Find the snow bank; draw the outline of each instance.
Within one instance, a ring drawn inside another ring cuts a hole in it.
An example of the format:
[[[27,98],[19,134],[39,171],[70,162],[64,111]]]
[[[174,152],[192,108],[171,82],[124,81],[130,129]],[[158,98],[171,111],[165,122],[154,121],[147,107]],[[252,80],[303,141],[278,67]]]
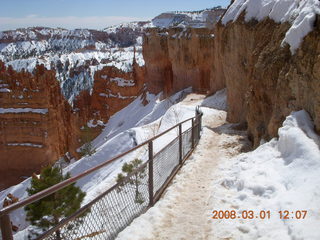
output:
[[[31,113],[46,114],[48,113],[48,109],[42,109],[26,108],[0,108],[0,114],[17,113]]]
[[[317,14],[320,14],[320,2],[317,0],[299,0],[301,1],[293,0],[235,0],[233,4],[231,5],[222,19],[222,23],[226,24],[230,21],[236,21],[242,12],[246,10],[245,21],[253,19],[260,21],[267,17],[268,17],[278,23],[282,23],[287,22],[291,23],[291,26],[287,32],[282,44],[283,45],[286,43],[290,45],[290,49],[293,55],[299,47],[304,37],[313,30],[313,25]]]
[[[213,95],[204,99],[201,105],[201,106],[205,107],[214,108],[214,109],[227,111],[227,90],[226,88],[217,92]]]
[[[314,127],[307,113],[303,110],[293,113],[287,117],[279,131],[279,139],[274,139],[262,145],[253,152],[242,154],[221,164],[213,186],[214,192],[212,196],[212,210],[235,210],[239,216],[243,210],[251,210],[257,213],[261,210],[271,211],[271,220],[263,220],[255,219],[249,220],[221,220],[213,219],[212,232],[218,238],[247,239],[256,239],[260,238],[267,239],[301,239],[316,240],[320,238],[320,230],[319,226],[320,220],[320,180],[319,176],[320,165],[319,137],[314,132]],[[294,219],[295,215],[291,212],[306,210],[307,214],[305,219]],[[278,211],[290,211],[289,219],[280,219]]]

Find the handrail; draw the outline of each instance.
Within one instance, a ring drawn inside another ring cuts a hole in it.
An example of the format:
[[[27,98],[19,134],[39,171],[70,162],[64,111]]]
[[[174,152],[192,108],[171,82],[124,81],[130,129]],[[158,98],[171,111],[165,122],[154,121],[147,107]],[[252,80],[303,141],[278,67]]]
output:
[[[35,202],[57,191],[58,191],[82,178],[98,170],[112,162],[126,155],[131,152],[132,152],[154,140],[158,138],[172,130],[182,124],[196,118],[197,117],[193,117],[179,123],[163,132],[156,136],[155,136],[148,140],[127,151],[116,156],[107,161],[100,164],[82,173],[61,182],[55,185],[35,194],[15,203],[0,210],[0,217],[6,215],[15,210],[22,207]]]
[[[83,206],[74,213],[69,217],[65,219],[63,219],[60,223],[49,230],[40,236],[42,239],[48,236],[54,232],[58,229],[63,225],[71,220],[76,218],[80,215],[87,211],[90,207],[106,195],[122,184],[122,182],[118,182],[102,194],[98,196],[88,203]],[[126,176],[123,180],[123,182],[129,179],[136,173],[147,167],[148,161],[136,169],[131,173]]]

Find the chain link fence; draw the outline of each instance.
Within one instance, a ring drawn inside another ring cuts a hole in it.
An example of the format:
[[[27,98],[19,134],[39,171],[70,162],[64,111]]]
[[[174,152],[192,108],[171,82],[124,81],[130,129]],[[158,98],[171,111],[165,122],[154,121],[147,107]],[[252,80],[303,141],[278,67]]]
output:
[[[122,182],[117,184],[106,192],[87,205],[83,207],[75,214],[60,224],[62,226],[57,226],[36,239],[56,240],[65,239],[73,239],[77,240],[84,239],[110,240],[115,238],[119,232],[131,223],[131,221],[145,211],[149,205],[149,200],[148,179],[147,175],[148,171],[148,165],[144,163],[144,165],[125,178]]]

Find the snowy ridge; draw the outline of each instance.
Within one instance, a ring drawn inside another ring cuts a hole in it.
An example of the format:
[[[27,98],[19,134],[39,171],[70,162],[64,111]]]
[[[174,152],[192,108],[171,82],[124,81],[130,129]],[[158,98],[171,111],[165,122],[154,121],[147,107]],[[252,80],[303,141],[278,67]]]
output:
[[[112,33],[116,33],[117,32],[121,29],[131,29],[134,31],[138,31],[142,32],[147,28],[152,27],[152,25],[150,21],[145,21],[147,22],[134,22],[124,23],[117,25],[111,26],[102,30],[110,34]]]
[[[125,72],[128,72],[132,70],[132,66],[134,55],[134,47],[129,47],[127,48],[111,48],[105,51],[96,51],[74,52],[67,54],[45,55],[40,58],[34,57],[6,62],[6,66],[11,65],[15,71],[20,71],[23,69],[32,72],[37,64],[42,64],[49,70],[56,70],[56,77],[60,83],[62,93],[71,104],[76,96],[83,90],[91,90],[93,86],[94,73],[106,66],[113,66]],[[144,61],[142,54],[142,47],[137,45],[135,58],[138,65],[143,67]],[[71,76],[70,73],[74,70]]]
[[[215,23],[219,21],[221,15],[224,13],[225,9],[219,8],[221,7],[216,7],[216,8],[199,11],[170,12],[163,13],[153,19],[152,22],[153,27],[166,28],[175,27],[184,28],[188,27],[195,28],[212,28]]]
[[[128,72],[132,70],[132,66],[134,54],[134,46],[136,46],[136,61],[138,65],[143,66],[144,62],[142,54],[142,35],[149,22],[135,22],[115,26],[107,28],[102,31],[83,29],[69,30],[58,28],[57,29],[40,27],[36,28],[16,29],[18,30],[0,32],[0,60],[4,61],[7,66],[12,66],[14,70],[19,71],[24,69],[32,73],[37,64],[42,64],[49,70],[55,70],[57,79],[60,83],[61,91],[72,106],[75,97],[83,90],[92,90],[94,77],[94,73],[106,66],[113,66],[123,71]],[[1,87],[0,92],[9,92],[9,89]]]
[[[226,24],[231,21],[236,21],[242,12],[246,10],[245,21],[253,19],[260,21],[267,17],[268,17],[278,23],[290,22],[291,26],[287,32],[282,44],[283,45],[286,43],[290,45],[290,49],[293,55],[299,47],[304,37],[313,30],[313,25],[317,14],[320,14],[320,2],[317,0],[302,0],[298,1],[294,0],[235,0],[233,4],[228,9],[222,20],[222,24]]]

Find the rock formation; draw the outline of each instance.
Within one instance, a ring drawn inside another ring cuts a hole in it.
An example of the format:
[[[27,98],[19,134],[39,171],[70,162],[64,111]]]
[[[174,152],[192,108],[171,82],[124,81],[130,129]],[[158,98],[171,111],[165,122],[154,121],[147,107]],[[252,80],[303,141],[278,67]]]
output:
[[[215,74],[225,81],[228,92],[228,120],[232,122],[247,122],[249,135],[253,141],[255,146],[258,146],[261,139],[267,140],[277,136],[277,131],[284,119],[292,111],[303,109],[309,112],[315,122],[316,130],[320,132],[320,97],[318,93],[320,89],[320,60],[319,56],[320,52],[319,36],[320,30],[320,22],[318,18],[314,24],[314,30],[306,36],[295,54],[291,53],[288,45],[280,46],[289,27],[289,23],[278,24],[267,18],[259,22],[255,20],[244,21],[244,12],[239,19],[226,25],[218,24],[215,33],[215,56],[221,62],[216,67]]]
[[[62,155],[67,152],[73,153],[76,144],[74,136],[78,131],[75,125],[71,108],[62,95],[60,89],[59,84],[56,80],[54,72],[46,70],[43,66],[39,66],[35,69],[34,74],[26,72],[16,72],[10,67],[6,67],[0,61],[0,129],[1,133],[0,144],[0,169],[1,183],[15,181],[18,179],[12,176],[21,176],[30,175],[35,169],[39,169],[40,167],[54,162]]]
[[[24,71],[18,72],[0,62],[0,130],[1,134],[0,143],[0,181],[4,187],[22,180],[21,177],[30,175],[45,165],[52,164],[68,152],[68,156],[79,157],[76,150],[81,144],[79,140],[81,136],[81,127],[87,124],[89,120],[107,122],[110,116],[127,105],[142,93],[144,85],[144,68],[134,63],[132,73],[123,72],[114,67],[106,67],[96,73],[92,94],[84,90],[77,98],[74,108],[71,107],[62,94],[54,71],[45,69],[43,65],[37,66],[33,74]],[[95,135],[99,134],[99,130],[93,130]]]
[[[220,89],[225,85],[220,80],[215,78],[214,73],[214,39],[213,30],[202,28],[178,28],[162,29],[154,28],[148,30],[144,39],[143,48],[143,54],[146,64],[146,78],[148,82],[148,89],[153,92],[157,93],[163,90],[167,96],[171,94],[187,87],[192,86],[194,91],[203,93],[212,92]]]

